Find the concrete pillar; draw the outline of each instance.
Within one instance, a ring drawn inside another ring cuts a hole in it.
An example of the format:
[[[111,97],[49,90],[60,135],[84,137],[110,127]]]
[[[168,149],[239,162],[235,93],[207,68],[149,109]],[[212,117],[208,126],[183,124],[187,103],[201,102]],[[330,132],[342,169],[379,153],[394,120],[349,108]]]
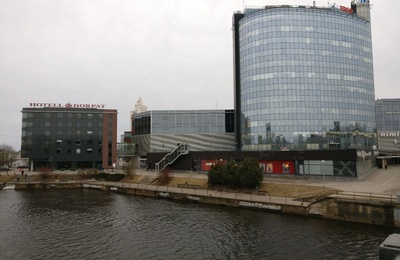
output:
[[[393,211],[394,217],[393,215],[394,219],[394,223],[396,227],[400,227],[400,209],[398,208],[394,208],[394,213]],[[397,195],[397,202],[400,203],[400,195]]]

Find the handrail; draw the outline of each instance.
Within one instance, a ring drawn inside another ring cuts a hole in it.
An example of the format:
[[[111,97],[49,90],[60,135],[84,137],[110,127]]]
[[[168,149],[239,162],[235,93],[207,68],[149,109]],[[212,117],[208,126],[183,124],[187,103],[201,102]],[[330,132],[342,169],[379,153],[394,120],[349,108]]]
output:
[[[267,197],[268,202],[279,201],[284,198],[285,202],[289,201],[294,204],[304,203],[304,205],[308,205],[309,203],[300,201],[294,197],[280,196],[260,195],[256,194],[234,193],[213,190],[205,189],[199,189],[191,187],[190,188],[176,187],[161,186],[149,184],[131,183],[118,182],[98,181],[75,180],[73,181],[51,182],[36,181],[22,182],[7,182],[7,184],[19,185],[34,184],[78,184],[101,185],[119,187],[161,191],[174,192],[180,191],[179,193],[198,195],[206,194],[206,196],[211,196],[240,199],[246,198],[254,200],[256,198],[260,199],[260,202],[265,202]],[[339,191],[328,196],[327,197],[345,200],[349,201],[362,202],[384,203],[399,204],[398,195],[361,192],[339,192]]]
[[[201,196],[221,198],[229,199],[233,199],[243,201],[249,201],[257,203],[283,204],[286,205],[295,205],[305,207],[310,204],[306,202],[297,201],[293,198],[284,196],[283,197],[277,196],[265,195],[249,194],[237,192],[228,192],[206,189],[187,188],[179,187],[174,187],[154,185],[150,184],[128,183],[101,181],[97,182],[88,183],[88,184],[95,185],[102,185],[110,187],[134,189],[146,190],[149,191],[173,193],[190,195],[195,196]]]
[[[163,170],[166,166],[170,165],[180,156],[186,154],[188,154],[189,150],[189,145],[187,144],[179,144],[174,150],[164,156],[160,161],[161,162],[156,163],[155,166],[156,171],[159,172]]]
[[[386,194],[371,193],[363,192],[338,192],[329,196],[339,199],[349,200],[356,201],[364,201],[380,203],[388,203],[388,202],[392,204],[399,203],[396,195]]]

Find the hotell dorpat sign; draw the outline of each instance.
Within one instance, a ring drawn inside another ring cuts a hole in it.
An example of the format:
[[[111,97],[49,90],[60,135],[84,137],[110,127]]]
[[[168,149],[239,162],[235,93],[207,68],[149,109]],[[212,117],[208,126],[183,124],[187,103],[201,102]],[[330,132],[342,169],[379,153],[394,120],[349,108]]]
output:
[[[76,104],[68,103],[64,104],[58,103],[30,103],[30,107],[45,108],[83,108],[100,109],[105,108],[105,105],[103,104]]]

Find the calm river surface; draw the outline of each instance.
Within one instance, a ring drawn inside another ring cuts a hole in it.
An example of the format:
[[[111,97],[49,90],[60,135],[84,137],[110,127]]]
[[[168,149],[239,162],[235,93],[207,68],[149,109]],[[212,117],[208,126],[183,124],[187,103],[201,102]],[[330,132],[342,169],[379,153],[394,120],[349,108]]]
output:
[[[389,234],[396,233],[396,229],[286,215],[219,206],[214,206],[152,198],[88,190],[52,190],[19,191],[5,190],[0,191],[0,259],[377,259],[379,246]]]

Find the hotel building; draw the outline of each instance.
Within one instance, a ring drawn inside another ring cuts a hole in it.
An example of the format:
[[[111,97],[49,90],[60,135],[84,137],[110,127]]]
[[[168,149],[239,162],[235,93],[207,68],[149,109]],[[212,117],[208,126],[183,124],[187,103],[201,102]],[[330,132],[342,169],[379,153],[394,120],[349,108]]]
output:
[[[43,167],[50,167],[54,169],[68,169],[91,168],[102,166],[107,169],[114,167],[117,159],[117,110],[111,109],[104,109],[104,105],[80,104],[75,104],[31,103],[30,106],[22,109],[22,129],[21,156],[24,158],[29,158],[29,166],[31,170],[37,170]]]

